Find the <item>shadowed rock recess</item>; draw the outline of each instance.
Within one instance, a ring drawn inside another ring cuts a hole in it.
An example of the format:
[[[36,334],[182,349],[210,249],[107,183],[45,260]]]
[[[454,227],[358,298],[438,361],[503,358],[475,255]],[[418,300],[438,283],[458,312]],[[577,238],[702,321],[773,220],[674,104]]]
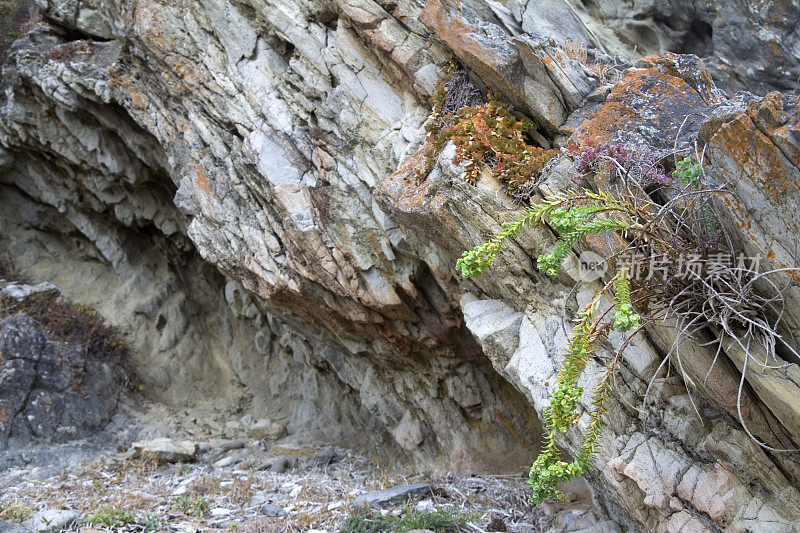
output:
[[[424,0],[36,0],[40,14],[27,22],[7,53],[0,102],[0,253],[29,279],[50,281],[75,302],[92,306],[127,335],[143,392],[149,399],[176,407],[200,407],[284,424],[290,443],[380,447],[422,469],[495,472],[524,470],[536,454],[543,430],[539,418],[552,391],[565,339],[562,309],[574,312],[598,287],[539,274],[534,259],[555,242],[555,234],[540,225],[519,236],[484,276],[466,281],[453,268],[461,253],[493,235],[513,214],[513,204],[488,177],[471,186],[446,148],[427,177],[414,175],[412,156],[425,139],[431,97],[448,61],[455,57],[482,89],[491,91],[537,124],[541,145],[621,140],[661,149],[705,145],[706,176],[732,189],[720,199],[725,224],[743,252],[763,254],[762,270],[797,266],[800,221],[800,101],[796,95],[800,66],[797,3],[720,0],[687,2]],[[682,370],[655,379],[647,405],[640,404],[648,384],[677,336],[669,327],[651,327],[624,352],[594,467],[586,475],[601,508],[624,527],[644,531],[792,531],[800,521],[800,456],[758,446],[739,422],[770,448],[800,448],[800,368],[790,355],[781,369],[750,368],[738,403],[739,377],[748,358],[739,346],[683,345]],[[785,339],[800,333],[800,287],[796,276],[780,274],[785,300]],[[539,180],[542,194],[568,187],[575,170],[566,157]],[[614,336],[587,368],[588,391],[614,347]],[[581,434],[570,431],[561,444],[574,452]]]

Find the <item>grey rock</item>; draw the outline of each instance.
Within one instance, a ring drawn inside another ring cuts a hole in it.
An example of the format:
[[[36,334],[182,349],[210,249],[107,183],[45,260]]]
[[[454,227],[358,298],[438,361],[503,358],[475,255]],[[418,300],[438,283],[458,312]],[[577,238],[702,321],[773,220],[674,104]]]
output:
[[[8,296],[18,301],[22,301],[35,294],[47,294],[56,295],[60,294],[60,290],[56,286],[49,282],[43,282],[36,285],[31,285],[16,283],[9,283],[0,289],[0,295]]]
[[[67,528],[80,517],[80,513],[76,511],[50,509],[46,509],[32,514],[29,519],[24,522],[24,526],[30,531],[34,533],[57,532]]]
[[[250,438],[264,440],[275,440],[285,435],[286,435],[286,425],[276,420],[267,419],[265,420],[260,420],[247,427],[247,434]]]
[[[30,477],[37,480],[42,481],[57,475],[61,473],[64,470],[55,466],[37,466],[31,470]]]
[[[259,508],[259,513],[266,516],[273,517],[282,517],[287,515],[286,511],[282,508],[272,504],[266,503]]]
[[[432,495],[432,488],[430,484],[426,483],[417,483],[408,485],[399,486],[377,491],[370,492],[356,497],[353,501],[353,505],[358,506],[380,507],[388,505],[403,503],[412,498],[429,496]]]
[[[317,454],[309,460],[309,466],[315,467],[316,466],[325,466],[335,462],[339,460],[339,455],[335,448],[330,447],[323,450]]]
[[[268,496],[264,493],[259,493],[253,495],[245,506],[248,508],[252,508],[259,507],[264,504],[268,502]]]
[[[286,501],[289,498],[286,494],[278,492],[266,492],[253,495],[249,501],[247,507],[258,507],[266,503],[271,503],[273,504]]]
[[[495,357],[507,359],[516,350],[519,343],[519,334],[522,323],[523,313],[511,309],[505,302],[497,300],[476,300],[466,301],[468,298],[462,298],[462,306],[465,323],[470,332],[485,346],[491,357]],[[504,360],[497,364],[505,364]]]
[[[286,471],[289,466],[289,462],[287,458],[283,457],[278,457],[273,461],[269,467],[269,471],[276,473],[282,473]]]
[[[232,450],[241,449],[245,447],[245,443],[241,441],[231,441],[223,444],[215,448],[216,452],[221,454]]]
[[[147,441],[141,441],[133,443],[134,456],[153,456],[161,460],[169,462],[188,462],[194,460],[197,452],[197,443],[190,441],[181,441],[168,438],[160,438]]]
[[[9,419],[0,426],[0,450],[37,444],[61,443],[89,436],[101,430],[109,423],[115,412],[124,387],[122,372],[115,362],[97,360],[95,353],[88,356],[84,346],[77,346],[49,340],[39,325],[26,315],[20,314],[0,320],[0,395],[0,406]]]
[[[223,468],[235,465],[242,462],[243,458],[238,455],[230,455],[219,460],[213,463],[213,466],[217,468]]]
[[[19,524],[0,520],[0,533],[28,533],[29,530],[25,527]]]

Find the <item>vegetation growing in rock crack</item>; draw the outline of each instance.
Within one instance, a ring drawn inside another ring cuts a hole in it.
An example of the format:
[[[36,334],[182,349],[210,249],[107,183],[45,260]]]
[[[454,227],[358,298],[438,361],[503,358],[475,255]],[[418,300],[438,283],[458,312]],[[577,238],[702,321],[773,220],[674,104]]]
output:
[[[677,320],[680,336],[692,336],[701,331],[711,330],[720,348],[726,338],[748,347],[755,341],[767,350],[766,366],[780,343],[797,358],[798,354],[778,332],[782,314],[780,290],[773,285],[769,296],[759,295],[754,283],[767,280],[755,267],[723,263],[719,257],[735,251],[720,226],[712,206],[714,196],[724,193],[723,188],[702,188],[703,166],[688,157],[679,160],[670,180],[658,162],[662,157],[647,148],[634,148],[618,143],[605,143],[594,146],[571,145],[562,151],[575,159],[576,180],[607,184],[603,190],[584,189],[547,196],[507,222],[493,239],[465,252],[455,265],[465,278],[480,275],[494,263],[503,244],[517,237],[522,228],[537,223],[548,223],[560,236],[551,251],[538,255],[537,266],[541,273],[554,278],[573,249],[588,235],[618,234],[622,239],[610,241],[617,252],[607,260],[617,272],[578,314],[564,352],[563,361],[549,405],[542,411],[546,429],[545,444],[530,470],[531,501],[540,505],[545,498],[561,496],[557,486],[585,472],[595,451],[603,423],[612,375],[622,353],[645,323],[667,318]],[[611,358],[588,401],[588,424],[573,460],[565,460],[557,446],[557,437],[575,427],[582,416],[584,391],[578,381],[591,357],[597,357],[596,348],[612,330],[631,333]],[[744,375],[739,389],[740,423],[753,439],[740,410]],[[653,379],[680,344],[676,342]],[[694,263],[690,268],[685,264],[688,257]]]
[[[431,171],[436,158],[449,141],[453,142],[457,152],[452,160],[454,164],[464,163],[465,169],[463,177],[472,183],[476,182],[483,168],[488,167],[500,184],[510,192],[527,183],[557,154],[558,150],[549,150],[530,144],[527,138],[536,128],[534,122],[516,117],[500,100],[490,93],[487,101],[463,70],[458,70],[454,63],[447,68],[444,80],[438,84],[431,98],[432,114],[426,127],[428,137],[423,148],[425,152],[421,168],[416,169],[417,179],[421,179]]]

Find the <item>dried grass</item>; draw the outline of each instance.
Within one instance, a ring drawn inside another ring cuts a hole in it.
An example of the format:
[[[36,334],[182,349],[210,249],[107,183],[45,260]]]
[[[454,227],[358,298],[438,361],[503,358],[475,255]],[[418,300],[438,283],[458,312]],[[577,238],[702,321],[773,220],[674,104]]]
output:
[[[361,512],[352,503],[355,496],[370,490],[419,481],[425,478],[391,474],[388,467],[377,468],[364,458],[352,454],[336,465],[280,474],[265,471],[216,469],[206,464],[172,465],[158,463],[149,459],[106,458],[85,463],[56,477],[41,481],[25,478],[9,478],[7,473],[0,473],[0,485],[7,486],[6,499],[21,507],[76,509],[88,516],[104,509],[116,508],[130,513],[136,518],[124,531],[142,531],[147,518],[157,515],[164,527],[185,525],[201,529],[226,528],[235,523],[237,531],[257,533],[268,532],[301,532],[312,528],[338,531],[348,518]],[[474,523],[479,529],[491,514],[500,517],[508,524],[519,522],[537,523],[542,513],[527,502],[528,491],[521,476],[470,478],[448,475],[430,480],[435,487],[434,506],[460,514],[478,513],[481,518]],[[268,492],[281,493],[287,498],[279,503],[288,511],[287,517],[277,518],[259,516],[259,506],[248,507],[251,495]],[[210,510],[221,508],[230,510],[230,515],[218,516],[208,512],[201,517],[192,516],[174,507],[178,487],[192,487],[185,495],[187,501],[204,497]]]

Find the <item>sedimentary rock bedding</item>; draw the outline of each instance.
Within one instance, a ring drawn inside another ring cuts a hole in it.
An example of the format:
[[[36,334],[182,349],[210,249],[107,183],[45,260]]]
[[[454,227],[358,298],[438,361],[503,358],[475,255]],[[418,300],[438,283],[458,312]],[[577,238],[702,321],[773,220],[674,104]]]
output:
[[[549,2],[312,0],[37,0],[39,11],[7,52],[0,105],[0,251],[26,276],[53,282],[74,300],[91,305],[127,334],[145,396],[172,406],[197,405],[285,425],[288,440],[358,446],[374,442],[419,468],[498,471],[526,469],[541,442],[541,416],[553,389],[570,319],[600,286],[578,285],[565,272],[553,279],[536,270],[536,258],[557,240],[554,231],[540,224],[519,235],[484,276],[464,280],[453,267],[462,252],[491,237],[514,215],[521,202],[485,173],[475,185],[464,180],[452,144],[445,146],[422,176],[418,170],[436,88],[451,60],[481,93],[491,92],[538,128],[528,141],[549,150],[577,142],[646,144],[657,152],[704,149],[706,178],[731,190],[719,199],[722,223],[743,253],[763,253],[762,270],[793,268],[797,263],[797,210],[800,178],[797,127],[797,7],[789,2]],[[786,351],[780,370],[746,367],[749,355],[733,344],[717,348],[686,342],[680,370],[654,375],[678,337],[675,328],[654,324],[625,351],[614,386],[606,426],[588,478],[601,508],[625,528],[666,531],[790,531],[800,518],[799,456],[769,450],[800,447],[800,381],[797,361]],[[574,187],[575,160],[562,153],[529,186],[532,199]],[[797,277],[790,271],[777,273],[786,304],[780,333],[792,344],[799,322]],[[612,336],[591,360],[585,377],[587,391],[622,338]],[[585,424],[563,438],[565,450],[574,452]],[[587,245],[598,251],[614,244],[593,241]]]

